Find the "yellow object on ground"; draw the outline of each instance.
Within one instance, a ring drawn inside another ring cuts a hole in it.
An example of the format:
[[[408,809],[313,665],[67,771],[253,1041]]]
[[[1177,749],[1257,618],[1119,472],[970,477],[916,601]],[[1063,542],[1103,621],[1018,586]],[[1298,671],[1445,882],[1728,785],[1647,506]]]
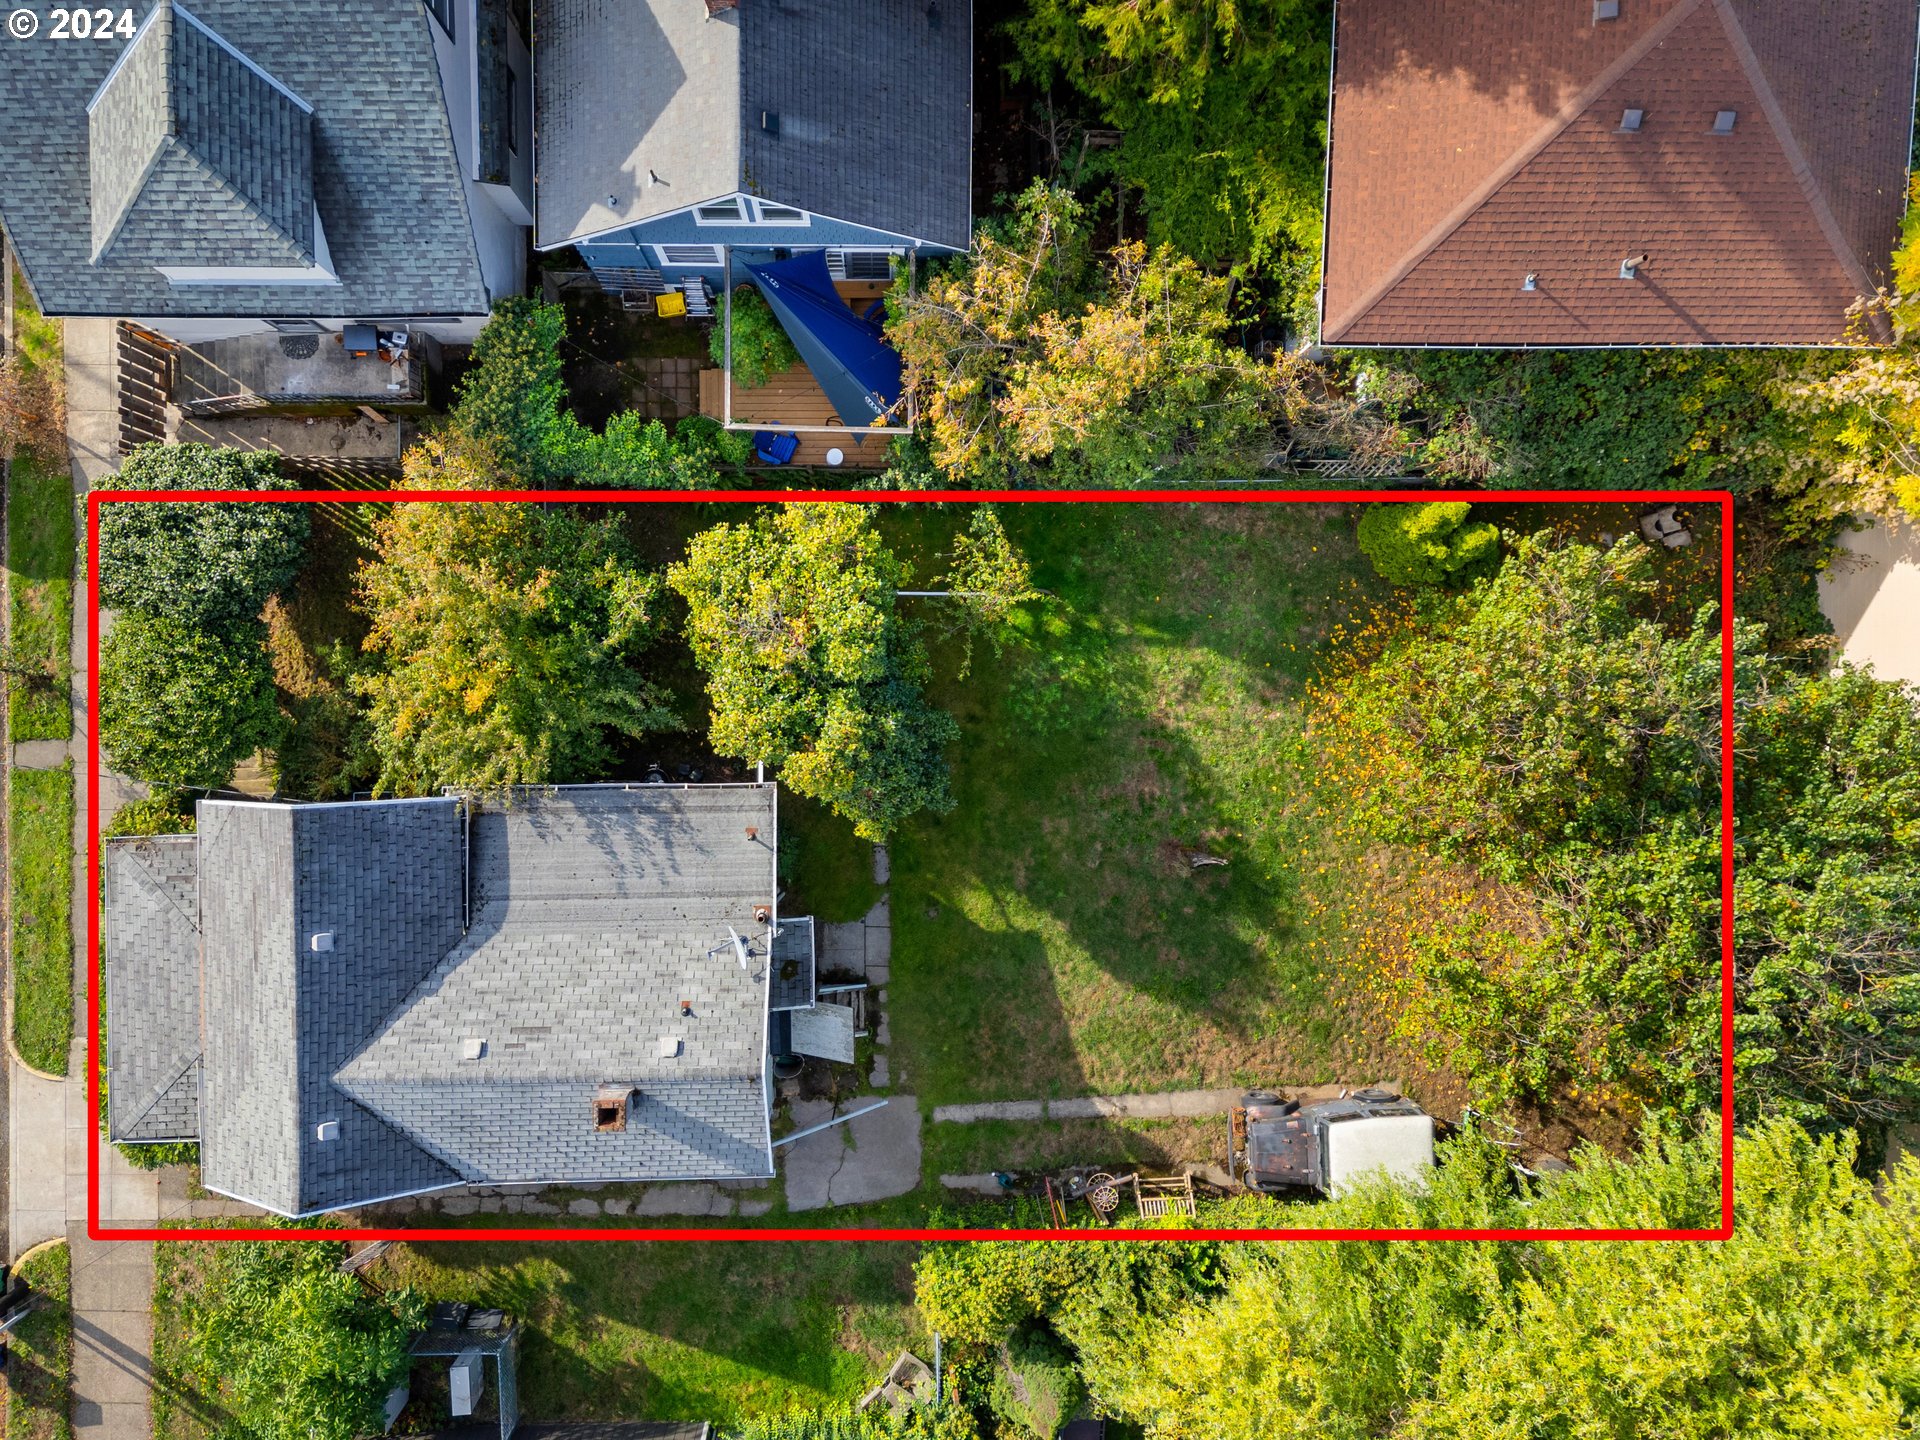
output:
[[[687,306],[685,294],[677,290],[660,294],[655,297],[655,307],[656,315],[661,318],[673,318],[682,317],[687,314]]]

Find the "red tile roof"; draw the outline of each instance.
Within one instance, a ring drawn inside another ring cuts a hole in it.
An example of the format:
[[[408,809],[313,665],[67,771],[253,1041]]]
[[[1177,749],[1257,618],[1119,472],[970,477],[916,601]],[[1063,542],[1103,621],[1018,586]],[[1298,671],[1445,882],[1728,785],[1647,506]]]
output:
[[[1838,344],[1859,333],[1847,310],[1883,282],[1903,211],[1913,108],[1917,0],[1621,0],[1619,19],[1595,21],[1592,0],[1340,0],[1331,130],[1323,338],[1330,345],[1517,345]],[[1736,112],[1731,134],[1714,133],[1720,111]],[[1644,112],[1638,131],[1621,129],[1627,109]],[[1643,256],[1632,278],[1621,278],[1622,261]]]

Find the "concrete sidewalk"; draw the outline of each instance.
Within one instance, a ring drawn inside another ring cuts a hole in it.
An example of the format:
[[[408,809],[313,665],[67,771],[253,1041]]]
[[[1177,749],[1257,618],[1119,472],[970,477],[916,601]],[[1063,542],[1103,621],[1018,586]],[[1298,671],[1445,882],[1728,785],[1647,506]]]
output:
[[[1176,1118],[1222,1115],[1245,1093],[1245,1086],[1231,1088],[1048,1100],[987,1102],[936,1107],[931,1118],[937,1123],[969,1123],[986,1120],[1034,1121],[1115,1118]]]

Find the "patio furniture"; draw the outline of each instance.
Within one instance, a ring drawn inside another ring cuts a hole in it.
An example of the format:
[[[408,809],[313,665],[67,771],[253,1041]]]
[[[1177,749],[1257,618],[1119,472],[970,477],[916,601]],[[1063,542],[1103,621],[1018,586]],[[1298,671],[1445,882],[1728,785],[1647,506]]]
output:
[[[653,297],[654,314],[659,318],[682,318],[688,314],[687,298],[684,292],[676,290],[658,294]]]
[[[753,436],[756,458],[764,464],[779,466],[791,463],[799,447],[799,438],[797,434],[768,431],[756,431]]]

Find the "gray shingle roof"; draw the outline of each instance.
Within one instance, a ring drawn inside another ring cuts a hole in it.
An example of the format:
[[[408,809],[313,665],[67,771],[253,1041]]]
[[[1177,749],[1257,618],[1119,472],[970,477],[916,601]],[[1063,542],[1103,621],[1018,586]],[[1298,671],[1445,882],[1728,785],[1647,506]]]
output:
[[[955,249],[966,249],[971,239],[972,0],[851,0],[801,4],[791,0],[748,0],[742,7],[744,188],[758,196],[850,222],[901,233]],[[778,115],[777,132],[761,125],[763,111]]]
[[[468,827],[454,798],[306,806],[203,800],[198,836],[114,844],[107,855],[109,1042],[116,1135],[180,1139],[131,1127],[177,1125],[175,1101],[198,1093],[203,1179],[209,1188],[291,1214],[306,1214],[459,1183],[764,1176],[771,1171],[764,1073],[770,963],[763,953],[740,966],[729,933],[763,941],[775,889],[774,786],[596,787],[515,795],[510,808],[479,806]],[[592,1104],[608,1084],[633,1092],[624,1130],[597,1131]],[[463,1058],[469,1037],[487,1042],[480,1060]]]
[[[103,850],[109,1132],[115,1140],[137,1142],[193,1140],[199,1138],[200,964],[195,838],[190,835],[108,841]]]
[[[316,260],[310,109],[185,10],[164,0],[129,44],[126,54],[93,101],[89,116],[93,257],[176,265],[304,267]]]
[[[473,920],[467,935],[338,1075],[340,1086],[474,1181],[712,1178],[769,1174],[767,1112],[762,1083],[769,967],[763,954],[741,968],[729,934],[756,935],[755,906],[770,906],[774,888],[772,787],[587,789],[516,797],[511,809],[482,809],[470,827]],[[639,1091],[624,1131],[595,1133],[593,1099],[605,1085]],[[466,1059],[464,1045],[484,1041],[482,1057]],[[672,1056],[660,1054],[662,1039],[676,1042]]]
[[[418,317],[484,314],[488,303],[425,9],[413,0],[292,0],[264,6],[244,0],[197,0],[188,8],[205,30],[172,15],[167,45],[157,43],[158,23],[127,43],[11,43],[0,111],[8,162],[0,168],[0,215],[41,308],[51,313],[132,316]],[[315,205],[339,285],[171,284],[153,265],[288,263],[285,256],[311,246]],[[307,141],[275,89],[233,51],[314,107]],[[127,223],[96,265],[96,210]],[[179,131],[171,144],[153,144],[164,95],[170,97]],[[89,117],[88,105],[129,45],[137,49]]]
[[[464,906],[461,831],[456,801],[301,806],[203,800],[198,807],[206,1026],[203,1092],[202,1174],[207,1187],[293,1215],[458,1183],[458,1176],[333,1087],[332,1074],[460,937]],[[331,951],[315,951],[312,936],[331,933]],[[337,1138],[322,1142],[317,1127],[336,1121]]]
[[[537,133],[536,244],[556,246],[740,191],[837,219],[962,250],[971,240],[972,0],[751,0],[709,19],[697,0],[551,0],[535,14]],[[761,124],[768,110],[779,116],[777,135]]]

